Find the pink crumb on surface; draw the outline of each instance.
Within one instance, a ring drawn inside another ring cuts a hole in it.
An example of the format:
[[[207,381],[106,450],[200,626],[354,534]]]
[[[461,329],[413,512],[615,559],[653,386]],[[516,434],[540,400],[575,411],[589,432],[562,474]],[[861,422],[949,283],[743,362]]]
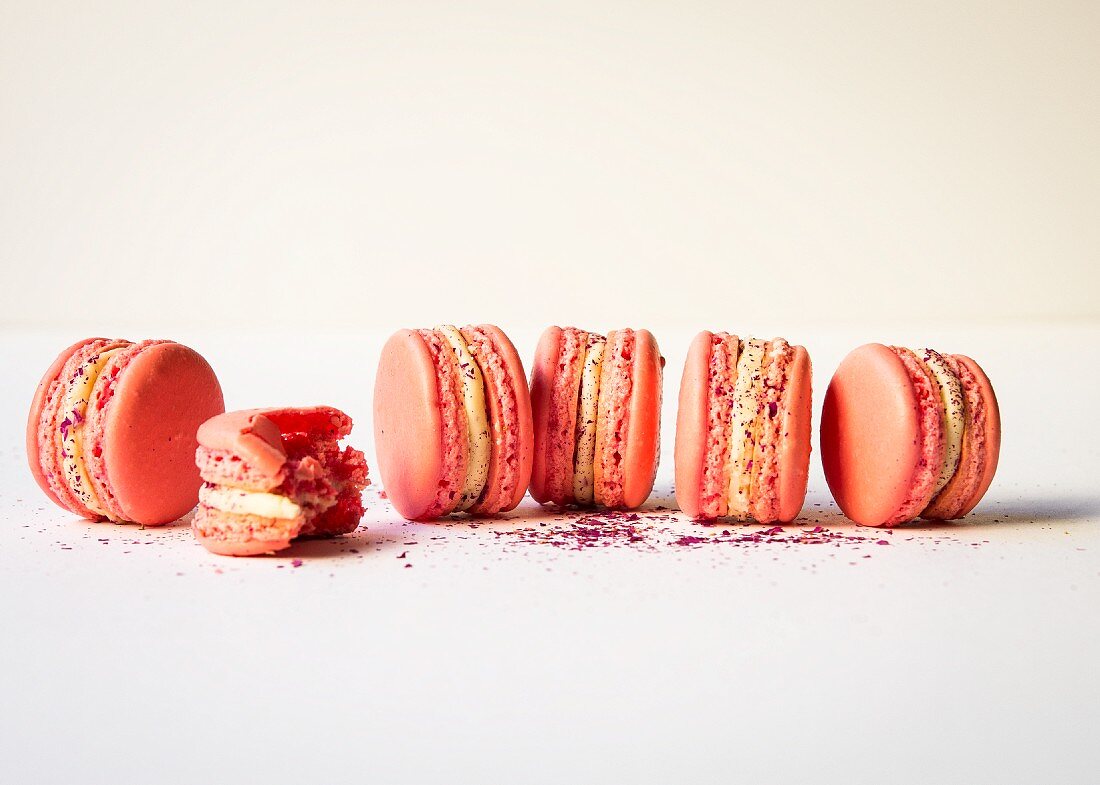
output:
[[[901,360],[910,378],[918,402],[919,412],[918,422],[920,427],[920,457],[906,498],[898,511],[885,524],[893,525],[914,519],[928,504],[937,480],[945,447],[945,436],[942,423],[942,404],[937,387],[918,359],[910,350],[900,347],[890,347]]]

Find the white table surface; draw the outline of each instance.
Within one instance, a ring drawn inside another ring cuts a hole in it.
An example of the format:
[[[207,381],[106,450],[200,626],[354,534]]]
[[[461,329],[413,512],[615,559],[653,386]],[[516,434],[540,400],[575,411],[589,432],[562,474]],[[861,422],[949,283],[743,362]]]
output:
[[[34,385],[53,355],[80,334],[0,334],[5,381],[0,391],[0,764],[3,782],[126,783],[225,782],[837,782],[1094,783],[1100,780],[1100,448],[1100,329],[1095,326],[868,330],[806,326],[782,334],[808,346],[814,361],[817,407],[835,364],[849,348],[872,338],[970,353],[984,365],[999,393],[1005,430],[1000,472],[984,503],[963,523],[879,532],[853,526],[832,505],[815,453],[805,517],[779,534],[759,535],[763,527],[702,527],[653,507],[671,504],[674,402],[689,330],[654,328],[666,356],[664,456],[655,496],[637,524],[640,541],[624,536],[621,521],[607,537],[577,538],[576,525],[526,502],[514,518],[476,525],[403,523],[372,488],[363,528],[342,540],[298,545],[284,556],[234,560],[210,555],[194,542],[185,523],[157,529],[83,522],[54,508],[33,484],[23,458],[24,416]],[[375,476],[370,431],[372,373],[384,335],[205,334],[164,331],[204,352],[221,377],[229,407],[326,403],[345,408],[359,423],[350,442],[366,450]],[[530,360],[538,330],[512,332],[524,360]],[[800,531],[821,525],[828,543],[799,543]]]

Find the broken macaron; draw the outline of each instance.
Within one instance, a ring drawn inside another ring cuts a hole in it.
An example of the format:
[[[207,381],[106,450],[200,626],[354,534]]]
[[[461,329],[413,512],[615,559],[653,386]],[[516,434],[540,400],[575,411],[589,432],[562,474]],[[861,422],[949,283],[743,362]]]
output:
[[[355,531],[364,513],[361,492],[369,484],[366,460],[362,452],[338,443],[352,431],[352,419],[340,410],[325,406],[302,408],[271,408],[228,412],[206,421],[198,430],[198,447],[192,458],[200,470],[203,482],[192,527],[197,540],[210,551],[221,555],[252,556],[287,549],[297,538],[335,536]]]

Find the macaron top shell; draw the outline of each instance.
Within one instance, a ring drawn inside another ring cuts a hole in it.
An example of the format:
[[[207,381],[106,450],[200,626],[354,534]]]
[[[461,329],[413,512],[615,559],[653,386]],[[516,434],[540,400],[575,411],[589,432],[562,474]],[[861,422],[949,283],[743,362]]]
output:
[[[810,359],[805,347],[794,346],[792,359],[787,371],[787,385],[784,395],[785,404],[781,409],[782,422],[780,427],[783,437],[778,444],[779,484],[779,504],[777,517],[781,521],[791,521],[799,515],[806,498],[811,447],[812,421],[812,372]]]
[[[150,346],[137,353],[115,382],[115,388],[102,428],[102,449],[111,493],[127,520],[147,525],[156,525],[176,520],[195,506],[201,481],[194,461],[199,426],[211,417],[224,411],[222,391],[213,370],[203,357],[193,350],[178,343],[166,342]]]
[[[531,475],[533,458],[533,424],[529,390],[523,364],[512,342],[498,326],[487,324],[463,328],[463,332],[484,376],[491,428],[494,443],[483,497],[470,510],[475,513],[513,510],[526,494]]]
[[[575,328],[551,326],[544,331],[538,343],[532,365],[530,397],[534,424],[534,447],[530,489],[532,497],[541,503],[567,504],[573,501],[573,477],[576,440],[577,399],[581,385],[587,343],[604,338]]]
[[[647,329],[634,331],[634,361],[632,367],[632,386],[626,430],[625,450],[622,459],[622,482],[621,499],[607,506],[622,506],[631,510],[644,503],[652,491],[659,462],[663,360],[654,337]],[[612,345],[616,331],[608,334],[608,346]]]
[[[822,411],[821,436],[822,463],[831,492],[846,516],[862,525],[879,525],[892,518],[907,501],[922,455],[920,422],[921,408],[908,371],[900,358],[891,348],[881,344],[867,344],[852,351],[839,366],[827,390]]]
[[[229,412],[212,417],[200,426],[197,433],[198,444],[208,449],[225,451],[240,457],[252,470],[270,475],[277,474],[286,461],[287,455],[282,436],[283,432],[302,432],[312,437],[322,436],[339,440],[349,435],[352,427],[351,418],[341,411],[331,407],[321,406],[302,408],[261,408]]]
[[[675,465],[675,486],[678,505],[684,513],[693,518],[699,517],[703,513],[702,491],[708,442],[709,422],[709,374],[713,342],[713,333],[704,330],[694,338],[688,350],[679,390],[674,461]]]
[[[378,469],[386,495],[400,514],[411,521],[422,518],[434,504],[443,468],[442,421],[435,363],[424,340],[414,330],[400,330],[388,340],[382,351],[377,372],[374,396],[374,430]]]
[[[984,449],[983,472],[973,497],[961,508],[960,517],[969,514],[989,489],[998,466],[1001,441],[1001,425],[998,400],[989,379],[977,362],[965,355],[957,354],[953,358],[968,369],[976,380],[983,403]]]

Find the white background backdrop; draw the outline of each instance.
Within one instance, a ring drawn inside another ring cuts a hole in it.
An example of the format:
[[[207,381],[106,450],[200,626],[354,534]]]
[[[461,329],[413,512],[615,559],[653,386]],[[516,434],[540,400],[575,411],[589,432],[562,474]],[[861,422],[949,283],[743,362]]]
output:
[[[1096,782],[1100,652],[1100,426],[1095,391],[1100,383],[1100,10],[1095,3],[439,3],[0,3],[0,495],[0,782],[656,782]],[[514,529],[569,528],[528,502],[514,519],[482,524],[404,524],[371,488],[364,528],[341,541],[300,545],[282,557],[235,561],[206,554],[182,524],[151,530],[79,522],[46,502],[23,466],[22,421],[34,384],[57,350],[88,334],[174,338],[200,349],[219,373],[229,406],[329,403],[348,410],[371,463],[370,394],[378,348],[395,327],[487,321],[504,326],[527,362],[546,324],[650,327],[666,354],[664,461],[644,524],[648,545],[565,550],[514,541]],[[833,508],[814,452],[805,516],[777,540],[738,549],[709,542],[718,533],[652,509],[671,502],[673,420],[681,362],[692,333],[702,327],[789,338],[811,350],[817,406],[836,362],[868,339],[972,353],[994,379],[1006,425],[1001,470],[983,505],[963,523],[867,534]],[[801,530],[822,523],[837,546],[792,545]],[[672,548],[680,534],[708,542]]]
[[[809,314],[821,321],[904,315],[925,319],[1096,318],[1100,244],[1100,8],[1093,2],[758,3],[650,2],[121,3],[0,2],[0,261],[5,271],[0,318],[6,324],[88,327],[128,316],[153,332],[186,325],[414,326],[442,321],[557,322],[608,327],[670,320],[687,326],[737,324]]]

